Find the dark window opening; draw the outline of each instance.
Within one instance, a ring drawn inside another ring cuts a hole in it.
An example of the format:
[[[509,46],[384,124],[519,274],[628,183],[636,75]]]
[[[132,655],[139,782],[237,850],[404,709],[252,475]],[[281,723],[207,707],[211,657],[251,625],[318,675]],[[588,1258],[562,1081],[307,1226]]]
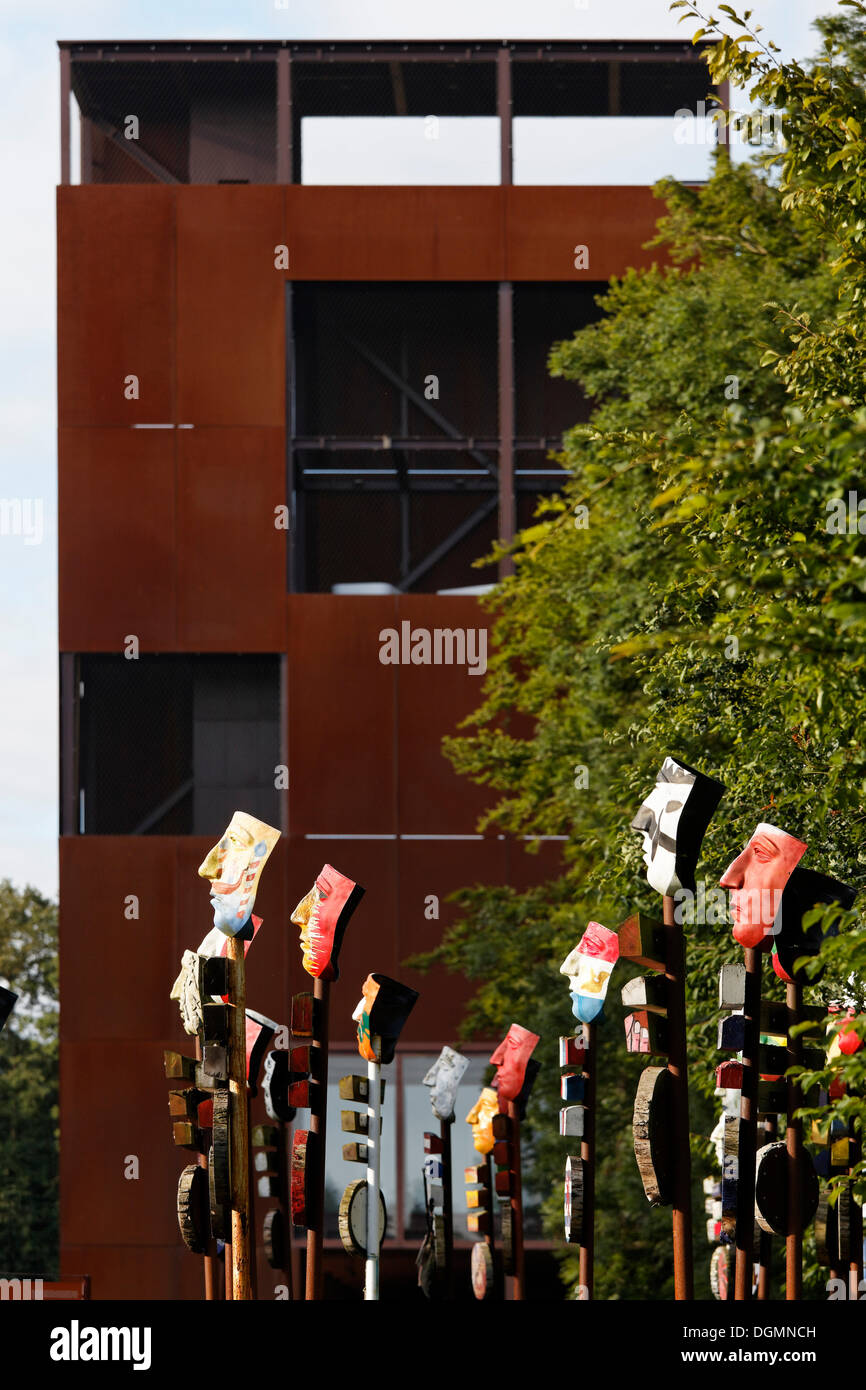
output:
[[[272,825],[280,825],[279,793],[274,786],[280,746],[280,659],[276,656],[188,656],[147,654],[133,660],[117,654],[81,655],[79,699],[80,727],[79,782],[82,833],[125,835],[129,834],[220,835],[235,809],[243,809]]]

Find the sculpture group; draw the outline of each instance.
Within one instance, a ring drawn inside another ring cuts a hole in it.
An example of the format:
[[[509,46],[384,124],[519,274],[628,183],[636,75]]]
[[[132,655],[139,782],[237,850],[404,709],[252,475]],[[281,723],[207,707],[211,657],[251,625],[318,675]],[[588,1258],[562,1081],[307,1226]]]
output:
[[[227,1296],[240,1301],[256,1297],[252,1190],[270,1202],[261,1231],[268,1263],[284,1274],[285,1297],[321,1299],[330,986],[338,977],[342,939],[365,890],[327,863],[290,917],[300,931],[303,967],[314,989],[292,996],[286,1024],[270,1019],[246,1006],[245,958],[263,924],[253,913],[258,883],[280,832],[239,811],[198,871],[209,882],[214,924],[195,951],[186,950],[172,991],[185,1031],[196,1040],[195,1057],[165,1053],[173,1142],[196,1156],[178,1178],[178,1222],[183,1242],[204,1261],[205,1296],[214,1299],[223,1277]],[[785,1296],[802,1297],[802,1232],[815,1219],[819,1261],[855,1291],[862,1274],[862,1213],[847,1182],[833,1201],[821,1180],[848,1178],[859,1157],[857,1142],[830,1108],[840,1092],[802,1094],[797,1068],[820,1072],[826,1060],[863,1046],[856,997],[825,1007],[804,1003],[801,964],[821,949],[821,908],[850,909],[855,895],[844,883],[801,863],[808,845],[777,825],[761,822],[719,880],[729,894],[734,941],[743,953],[721,969],[716,1085],[723,1109],[712,1136],[721,1175],[704,1179],[711,1286],[716,1298],[770,1298],[773,1240],[785,1246]],[[670,756],[630,825],[641,837],[647,881],[662,900],[660,918],[634,913],[614,931],[593,920],[558,969],[568,980],[573,1027],[559,1039],[560,1134],[566,1141],[563,1204],[565,1241],[580,1248],[577,1299],[593,1299],[596,1147],[596,1032],[618,961],[640,968],[621,988],[627,1051],[646,1058],[634,1101],[634,1149],[640,1181],[651,1205],[671,1207],[675,1298],[694,1298],[686,1013],[686,944],[681,904],[697,891],[696,870],[704,835],[725,791],[720,782]],[[479,1162],[464,1169],[466,1223],[470,1234],[472,1291],[478,1299],[526,1296],[520,1132],[539,1064],[532,1057],[540,1036],[515,1022],[489,1059],[495,1071],[466,1116]],[[379,1251],[389,1223],[380,1181],[384,1094],[381,1067],[393,1060],[401,1031],[418,998],[415,990],[379,972],[369,973],[353,1016],[364,1072],[340,1078],[345,1158],[366,1171],[348,1183],[339,1204],[339,1233],[346,1252],[364,1263],[364,1299],[379,1299]],[[451,1126],[468,1058],[446,1046],[423,1079],[439,1129],[423,1133],[424,1238],[417,1260],[419,1286],[429,1299],[456,1297]],[[293,1287],[290,1227],[307,1229],[304,1289]],[[804,1145],[799,1109],[805,1104],[827,1111],[808,1136],[821,1150],[815,1163]],[[768,953],[786,999],[763,997],[763,959]],[[249,1106],[261,1079],[269,1123],[250,1129]],[[291,1128],[300,1109],[310,1112],[309,1129]]]

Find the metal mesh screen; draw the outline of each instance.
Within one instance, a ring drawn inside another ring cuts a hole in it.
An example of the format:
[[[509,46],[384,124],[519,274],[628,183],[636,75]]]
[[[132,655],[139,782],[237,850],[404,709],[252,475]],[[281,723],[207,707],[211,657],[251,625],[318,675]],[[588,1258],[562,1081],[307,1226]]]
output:
[[[279,658],[275,656],[187,656],[147,654],[133,661],[118,653],[81,656],[79,780],[84,834],[220,834],[238,806],[271,824],[280,824],[274,769],[280,760]]]
[[[706,97],[711,86],[707,66],[690,52],[689,57],[679,61],[654,61],[623,54],[622,58],[585,61],[515,57],[512,68],[513,116],[563,117],[568,116],[672,116],[682,106],[694,110],[698,100]]]
[[[83,159],[82,181],[99,183],[178,181],[184,183],[272,183],[276,181],[276,65],[272,58],[247,61],[72,61],[72,87],[83,116],[90,122],[90,154]]]

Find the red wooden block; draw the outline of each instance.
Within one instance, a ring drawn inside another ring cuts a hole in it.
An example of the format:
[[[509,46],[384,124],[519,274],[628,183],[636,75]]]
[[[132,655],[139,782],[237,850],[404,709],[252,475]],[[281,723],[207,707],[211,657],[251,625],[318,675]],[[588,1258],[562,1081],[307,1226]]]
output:
[[[719,1065],[716,1070],[717,1087],[729,1089],[738,1089],[742,1088],[743,1067],[741,1062],[734,1060],[727,1060]]]

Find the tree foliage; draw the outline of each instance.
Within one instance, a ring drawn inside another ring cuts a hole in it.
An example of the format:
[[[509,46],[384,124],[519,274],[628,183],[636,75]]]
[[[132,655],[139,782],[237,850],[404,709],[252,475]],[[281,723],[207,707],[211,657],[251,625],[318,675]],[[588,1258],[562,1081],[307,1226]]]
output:
[[[29,1275],[56,1277],[58,1264],[58,1017],[57,906],[31,887],[17,889],[7,880],[0,881],[0,980],[20,997],[0,1037],[0,1271],[5,1275]]]
[[[489,597],[496,642],[479,708],[445,749],[457,769],[496,794],[482,825],[519,836],[567,835],[561,874],[539,890],[473,889],[461,894],[462,914],[433,956],[480,982],[466,1027],[496,1034],[515,1018],[543,1034],[543,1066],[532,1105],[534,1186],[547,1192],[551,1235],[560,1230],[563,1147],[556,1133],[555,1037],[570,1026],[569,1000],[557,967],[592,918],[614,926],[636,909],[658,912],[629,822],[664,757],[671,752],[722,780],[728,789],[705,839],[702,872],[711,887],[760,821],[769,819],[809,842],[805,863],[864,889],[866,582],[866,543],[858,527],[833,530],[832,518],[861,480],[866,428],[863,285],[866,270],[866,6],[847,0],[848,12],[818,22],[824,44],[813,64],[782,63],[750,19],[721,4],[722,22],[686,0],[676,3],[716,45],[708,51],[711,78],[747,88],[751,101],[784,111],[785,148],[765,150],[748,165],[734,164],[722,146],[705,188],[660,183],[659,264],[616,279],[599,299],[602,319],[551,349],[550,371],[580,382],[594,406],[590,420],[564,436],[562,459],[570,479],[513,546],[515,570]],[[618,969],[600,1049],[598,1293],[601,1297],[659,1297],[670,1292],[668,1214],[648,1211],[631,1154],[630,1115],[638,1067],[622,1053]],[[707,1267],[697,1180],[714,1166],[706,1138],[713,1123],[718,966],[742,957],[726,926],[698,923],[688,929],[688,1011],[698,1269]],[[824,1003],[866,976],[866,936],[859,902],[823,948],[824,979],[806,997]],[[847,1118],[860,1124],[866,1109],[855,1093],[864,1062],[854,1057],[839,1065],[852,1082]],[[564,1278],[577,1281],[574,1256],[565,1257]]]

